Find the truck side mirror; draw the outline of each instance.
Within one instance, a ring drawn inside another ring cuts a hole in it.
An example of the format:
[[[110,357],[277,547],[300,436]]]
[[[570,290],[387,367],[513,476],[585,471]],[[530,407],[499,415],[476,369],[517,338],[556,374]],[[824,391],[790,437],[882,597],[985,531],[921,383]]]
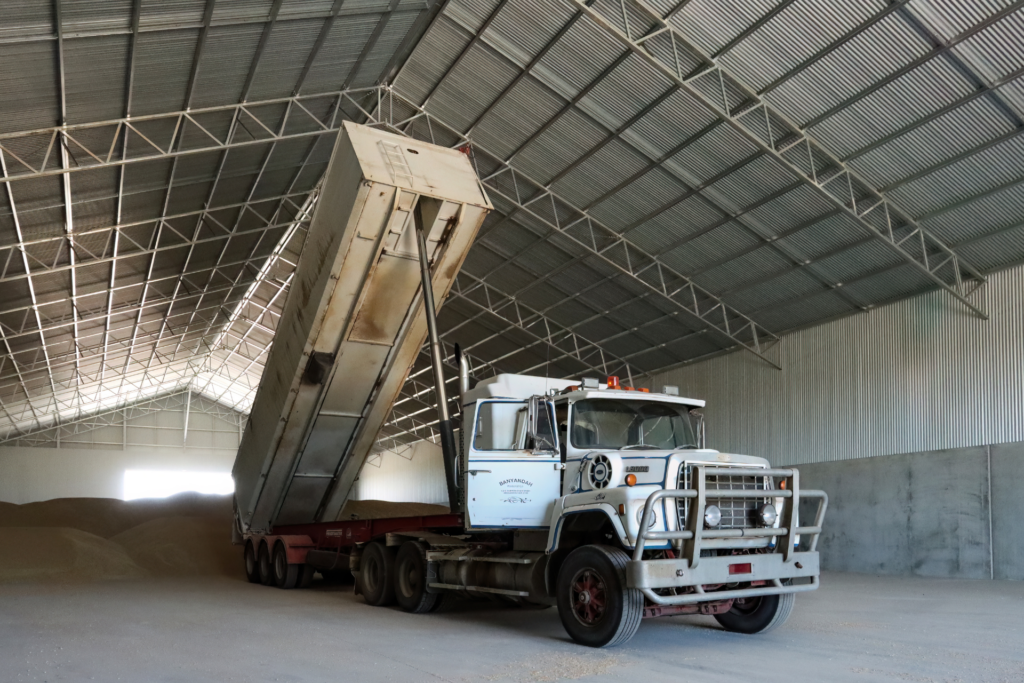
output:
[[[704,414],[696,410],[691,410],[690,413],[694,420],[694,424],[697,442],[697,446],[700,450],[706,448],[706,441],[705,418]]]
[[[558,452],[558,441],[556,432],[554,427],[553,410],[551,403],[540,396],[535,396],[530,399],[528,406],[527,433],[527,446],[532,448],[535,452]]]

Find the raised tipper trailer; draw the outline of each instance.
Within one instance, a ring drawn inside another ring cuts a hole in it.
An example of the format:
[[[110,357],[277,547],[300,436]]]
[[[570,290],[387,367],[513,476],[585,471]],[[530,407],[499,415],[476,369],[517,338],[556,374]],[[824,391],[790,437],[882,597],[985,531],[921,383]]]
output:
[[[346,122],[338,137],[262,377],[233,468],[238,525],[243,532],[266,531],[283,524],[335,521],[427,336],[427,321],[423,316],[421,255],[427,260],[432,300],[443,302],[491,205],[467,156],[461,152]]]
[[[819,574],[817,543],[828,501],[824,491],[802,490],[796,468],[773,468],[762,458],[716,452],[704,446],[703,401],[682,397],[674,386],[658,392],[622,385],[617,377],[572,380],[502,374],[471,387],[466,359],[459,359],[461,428],[457,443],[448,414],[435,314],[490,206],[467,157],[458,152],[348,124],[338,142],[236,463],[236,529],[249,581],[286,588],[308,585],[314,574],[352,573],[357,591],[373,606],[396,604],[409,613],[432,612],[463,596],[557,608],[566,631],[579,643],[599,648],[631,639],[643,618],[694,613],[713,615],[726,630],[758,634],[783,624],[793,609],[796,593],[818,588]],[[353,482],[425,338],[429,337],[449,505],[448,514],[364,520],[337,519]],[[801,501],[817,501],[811,525],[800,522]]]

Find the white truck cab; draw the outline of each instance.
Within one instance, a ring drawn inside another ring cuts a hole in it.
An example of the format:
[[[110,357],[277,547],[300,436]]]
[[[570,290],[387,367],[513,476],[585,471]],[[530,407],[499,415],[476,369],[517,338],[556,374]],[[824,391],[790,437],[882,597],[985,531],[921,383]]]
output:
[[[828,499],[822,491],[800,491],[798,471],[774,468],[763,458],[717,452],[704,446],[703,401],[682,397],[673,386],[658,393],[621,385],[618,378],[571,380],[503,374],[481,382],[469,390],[465,367],[462,374],[463,428],[459,472],[464,492],[465,530],[478,533],[516,530],[517,537],[541,539],[544,553],[559,567],[557,583],[570,586],[555,590],[563,623],[577,641],[600,645],[618,642],[618,631],[599,628],[594,580],[606,588],[610,580],[594,566],[582,566],[575,577],[564,577],[567,561],[582,553],[584,565],[621,565],[625,589],[641,593],[643,617],[697,611],[714,615],[729,629],[756,633],[777,626],[790,614],[794,593],[817,588],[819,571],[816,544]],[[799,518],[800,498],[820,501],[813,526],[801,527]]]

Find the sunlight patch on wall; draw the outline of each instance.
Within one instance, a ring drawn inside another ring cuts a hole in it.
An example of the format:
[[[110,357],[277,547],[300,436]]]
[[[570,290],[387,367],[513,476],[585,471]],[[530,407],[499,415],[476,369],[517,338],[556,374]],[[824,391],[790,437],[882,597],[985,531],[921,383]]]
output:
[[[226,472],[142,470],[125,470],[123,500],[132,500],[142,498],[163,498],[185,492],[195,492],[207,494],[230,494],[234,492],[234,483],[230,473]]]

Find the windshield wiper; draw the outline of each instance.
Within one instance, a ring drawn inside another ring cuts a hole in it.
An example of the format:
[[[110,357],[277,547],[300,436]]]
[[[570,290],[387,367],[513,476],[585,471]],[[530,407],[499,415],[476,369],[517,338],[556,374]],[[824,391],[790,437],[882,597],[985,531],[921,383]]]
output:
[[[685,445],[678,446],[673,449],[674,450],[687,449],[695,449],[699,447],[695,444],[687,444]]]
[[[622,447],[621,451],[622,450],[661,450],[656,446],[648,444],[633,444]]]

